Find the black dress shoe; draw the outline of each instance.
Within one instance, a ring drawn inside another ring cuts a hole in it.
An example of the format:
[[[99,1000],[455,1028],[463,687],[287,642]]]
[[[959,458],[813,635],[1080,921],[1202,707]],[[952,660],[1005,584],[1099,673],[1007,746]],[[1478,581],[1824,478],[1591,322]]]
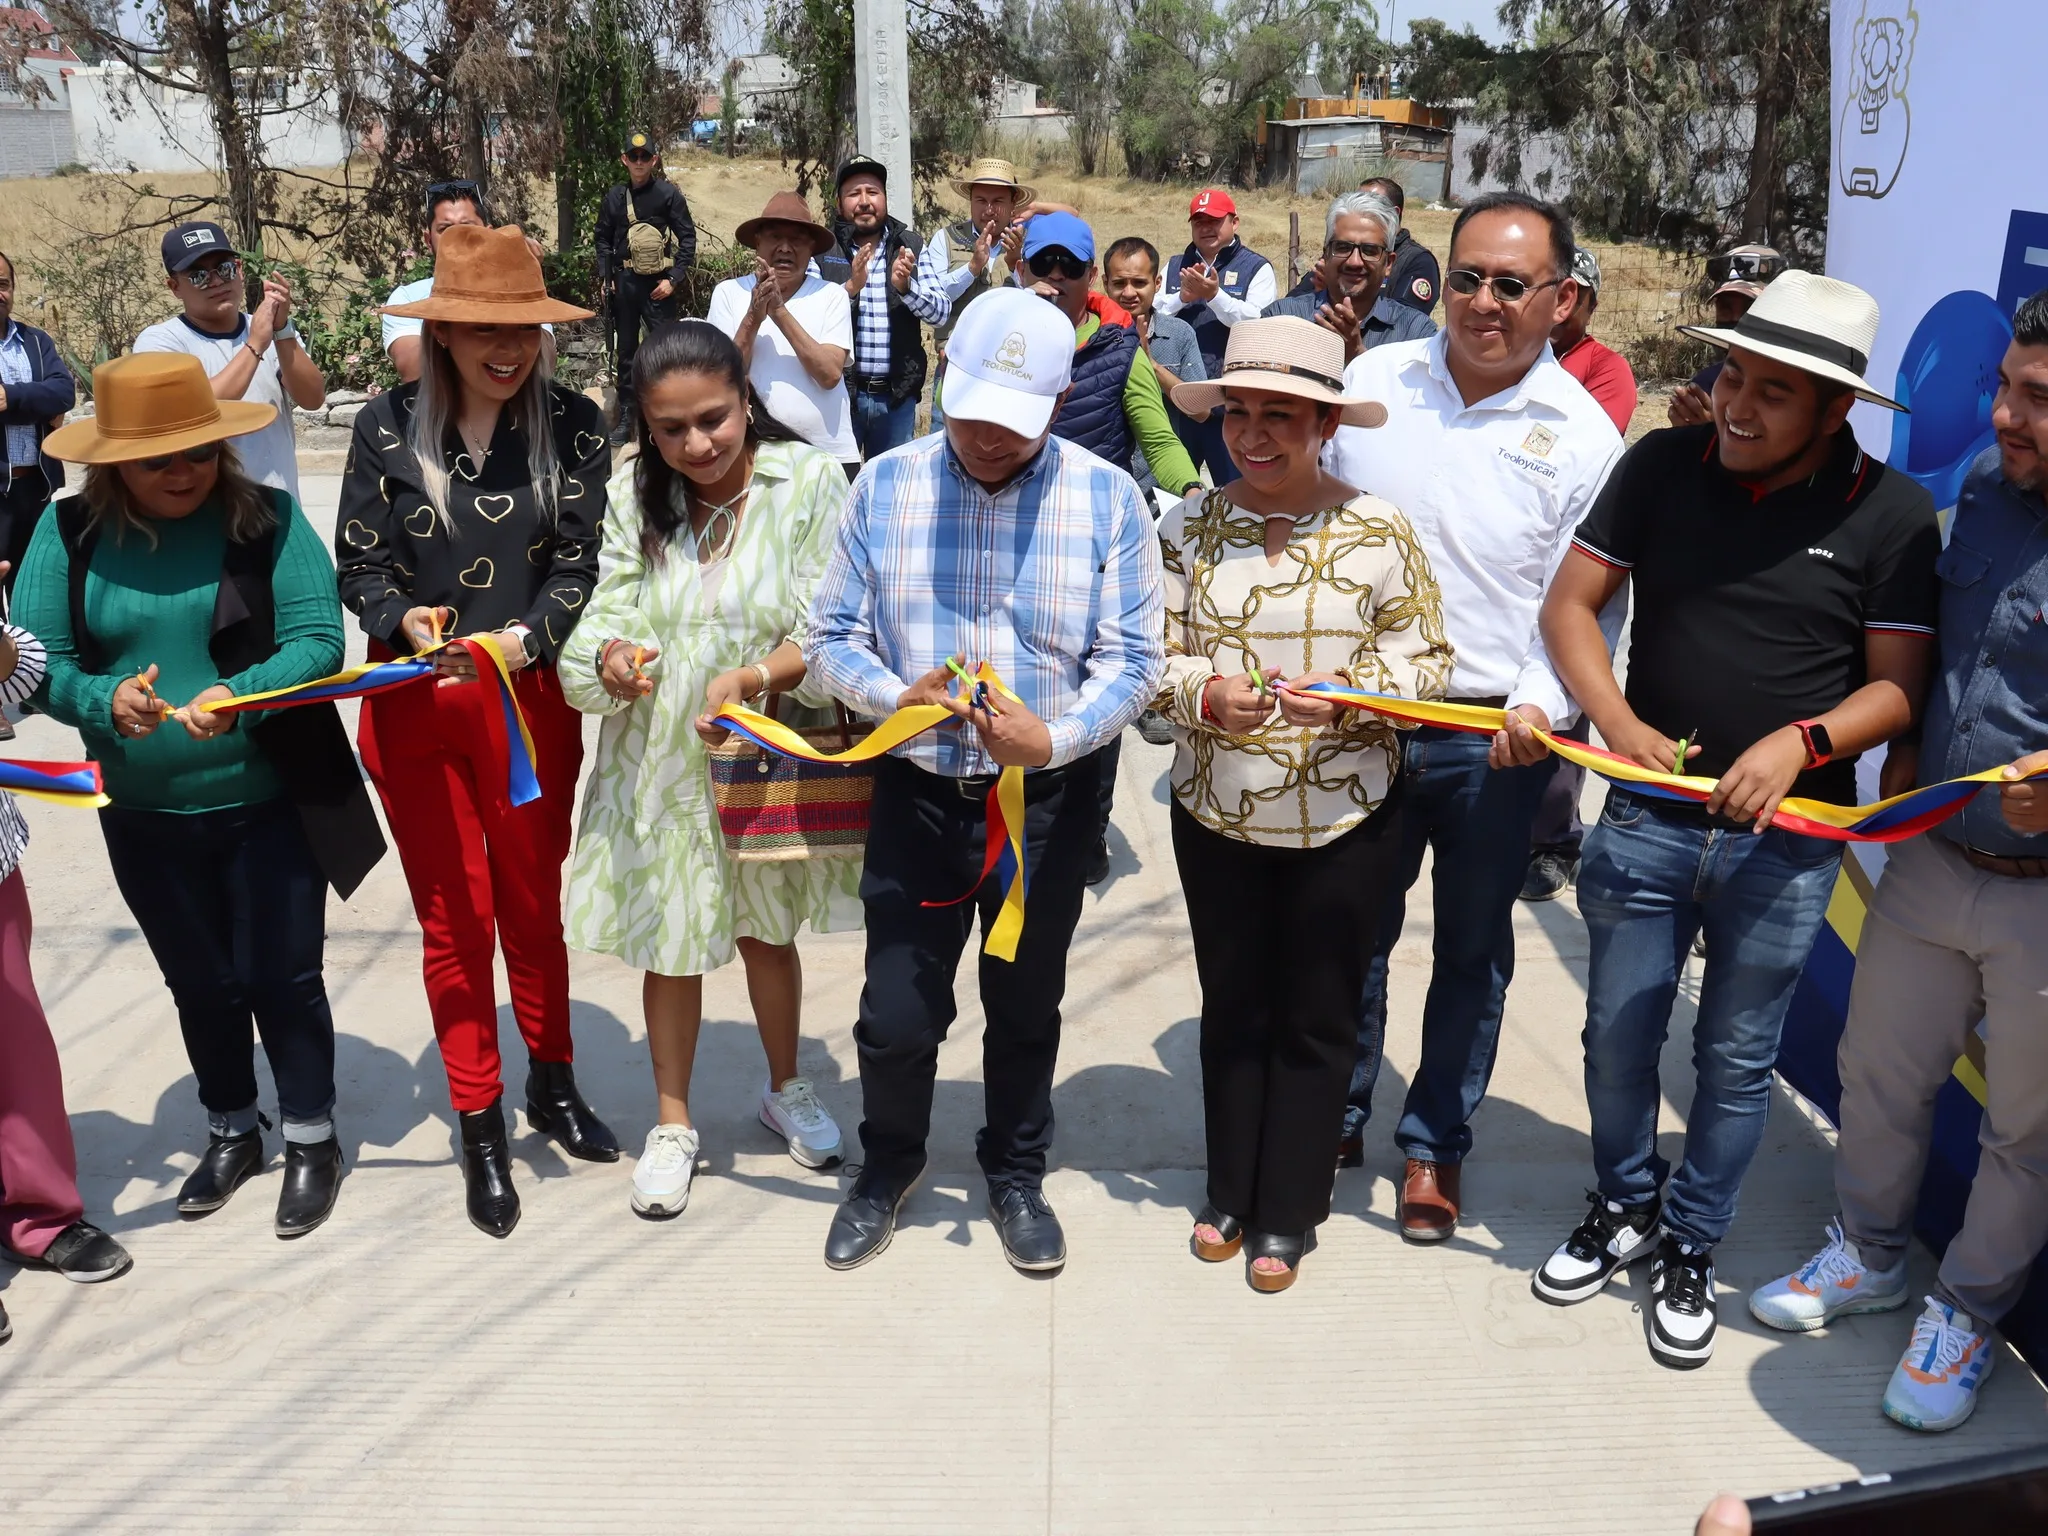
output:
[[[533,1128],[556,1139],[571,1156],[592,1162],[617,1162],[621,1150],[615,1136],[587,1105],[576,1085],[571,1064],[564,1062],[543,1062],[532,1060],[526,1086],[528,1121]]]
[[[197,1167],[186,1179],[177,1198],[177,1210],[182,1217],[199,1218],[223,1207],[237,1188],[260,1170],[265,1162],[261,1132],[270,1122],[259,1117],[259,1127],[243,1134],[228,1136],[212,1134]]]
[[[902,1204],[918,1179],[918,1172],[896,1181],[863,1171],[834,1215],[825,1247],[825,1260],[829,1268],[845,1270],[857,1267],[878,1255],[889,1245]]]
[[[469,1218],[482,1232],[503,1239],[516,1227],[521,1213],[519,1198],[511,1178],[508,1141],[502,1101],[480,1111],[459,1114],[463,1166]]]
[[[286,1143],[284,1176],[276,1213],[275,1229],[277,1237],[288,1239],[303,1236],[324,1222],[334,1209],[343,1173],[343,1158],[338,1139],[331,1136],[318,1144]]]
[[[20,1266],[51,1271],[77,1283],[96,1283],[115,1279],[129,1271],[134,1263],[130,1254],[116,1239],[90,1223],[79,1220],[62,1229],[39,1256],[32,1257],[7,1245],[0,1245],[0,1254]]]
[[[1042,1272],[1060,1269],[1066,1261],[1064,1234],[1058,1219],[1039,1188],[1007,1184],[989,1189],[989,1212],[1006,1256],[1013,1267],[1023,1272]]]
[[[1363,1148],[1363,1136],[1361,1131],[1344,1135],[1340,1140],[1337,1154],[1336,1167],[1340,1169],[1362,1167],[1364,1163]]]
[[[1098,885],[1108,878],[1111,868],[1111,853],[1105,837],[1099,839],[1096,848],[1091,856],[1084,882],[1090,886]]]

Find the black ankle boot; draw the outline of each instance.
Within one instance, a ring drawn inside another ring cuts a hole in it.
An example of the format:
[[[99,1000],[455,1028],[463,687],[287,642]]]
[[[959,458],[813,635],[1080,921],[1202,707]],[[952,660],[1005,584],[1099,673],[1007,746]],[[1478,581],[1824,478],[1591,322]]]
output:
[[[212,1134],[196,1168],[184,1182],[177,1199],[177,1210],[182,1217],[198,1218],[223,1208],[237,1188],[261,1169],[265,1161],[261,1133],[271,1123],[260,1115],[258,1126],[243,1134],[228,1136]]]
[[[343,1171],[343,1158],[338,1139],[332,1136],[317,1144],[286,1142],[284,1177],[277,1208],[275,1230],[278,1237],[288,1239],[303,1236],[325,1221],[335,1207]]]
[[[502,1101],[482,1111],[461,1113],[459,1117],[468,1215],[474,1225],[491,1236],[503,1238],[511,1232],[520,1218],[520,1201],[511,1179],[508,1142]]]
[[[555,1138],[572,1157],[593,1162],[617,1162],[621,1151],[612,1131],[589,1109],[576,1086],[571,1065],[566,1062],[544,1062],[532,1060],[526,1086],[528,1120],[534,1129]]]

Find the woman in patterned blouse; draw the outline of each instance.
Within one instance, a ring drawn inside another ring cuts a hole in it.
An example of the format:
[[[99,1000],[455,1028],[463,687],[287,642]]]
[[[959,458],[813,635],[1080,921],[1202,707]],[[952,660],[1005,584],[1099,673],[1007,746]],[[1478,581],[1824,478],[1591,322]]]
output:
[[[420,379],[379,396],[359,413],[341,494],[336,541],[342,601],[359,616],[375,660],[425,650],[444,634],[484,637],[502,654],[534,742],[540,798],[517,808],[507,801],[504,727],[466,652],[437,652],[438,679],[374,695],[362,710],[362,759],[381,797],[423,930],[427,999],[460,1121],[469,1216],[484,1231],[502,1237],[518,1222],[503,1109],[492,958],[502,942],[515,1017],[532,1059],[526,1086],[528,1120],[579,1159],[617,1161],[617,1140],[581,1099],[572,1074],[568,970],[559,899],[582,749],[580,716],[565,699],[554,666],[593,588],[611,457],[601,414],[592,401],[552,382],[541,354],[541,324],[587,318],[590,312],[547,298],[540,267],[518,230],[459,226],[442,236],[431,295],[385,312],[425,320]]]
[[[1219,1262],[1248,1247],[1251,1285],[1264,1292],[1286,1289],[1329,1210],[1342,1115],[1355,1053],[1356,1014],[1381,899],[1394,877],[1398,839],[1388,835],[1401,757],[1386,723],[1299,691],[1318,681],[1413,697],[1443,697],[1453,661],[1428,560],[1398,510],[1326,474],[1318,456],[1339,425],[1381,426],[1385,407],[1342,395],[1343,342],[1304,319],[1274,317],[1234,326],[1220,379],[1176,387],[1173,403],[1194,417],[1221,403],[1224,440],[1241,477],[1225,488],[1194,493],[1161,519],[1168,661],[1158,708],[1176,729],[1171,824],[1203,993],[1201,1032],[1210,1204],[1197,1216],[1192,1243],[1199,1258]]]

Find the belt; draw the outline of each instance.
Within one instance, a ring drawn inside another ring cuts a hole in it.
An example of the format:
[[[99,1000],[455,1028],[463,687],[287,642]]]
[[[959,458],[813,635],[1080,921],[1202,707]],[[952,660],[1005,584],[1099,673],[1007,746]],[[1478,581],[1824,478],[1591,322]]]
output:
[[[999,774],[968,775],[957,776],[935,773],[902,759],[896,760],[926,781],[931,789],[943,794],[949,790],[965,800],[983,802],[999,780]],[[1059,767],[1028,770],[1023,778],[1027,798],[1058,787],[1078,768],[1092,761],[1096,754],[1090,753]]]
[[[1986,853],[1971,847],[1959,845],[1959,852],[1970,865],[1984,872],[2009,878],[2032,879],[2048,878],[2048,858],[1999,856]]]
[[[9,479],[23,478],[33,474],[39,476],[42,472],[40,464],[10,465]]]
[[[1507,701],[1507,695],[1491,695],[1487,696],[1462,696],[1449,698],[1444,702],[1478,707],[1505,708]]]
[[[857,377],[855,383],[856,393],[883,395],[893,393],[893,382],[886,376],[877,378]]]

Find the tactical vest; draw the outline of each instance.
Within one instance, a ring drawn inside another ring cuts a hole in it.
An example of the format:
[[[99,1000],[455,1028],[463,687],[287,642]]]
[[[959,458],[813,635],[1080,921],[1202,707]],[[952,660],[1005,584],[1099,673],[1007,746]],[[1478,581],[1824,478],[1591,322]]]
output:
[[[945,320],[933,329],[935,338],[941,351],[966,305],[982,293],[1009,282],[1009,271],[999,244],[992,251],[987,268],[953,303]],[[964,218],[945,228],[949,272],[968,267],[981,234],[970,220]]]
[[[1132,475],[1134,437],[1124,405],[1124,393],[1138,346],[1138,337],[1131,327],[1103,323],[1073,357],[1071,386],[1052,424],[1052,433],[1094,453]]]
[[[920,395],[926,377],[927,361],[923,343],[922,321],[910,310],[892,284],[882,284],[887,295],[890,352],[887,395],[893,405]],[[835,226],[840,248],[815,258],[822,278],[843,285],[851,278],[852,258],[863,242],[847,222],[837,221]],[[894,217],[885,219],[882,240],[873,261],[887,271],[898,251],[907,248],[915,255],[922,251],[922,241]],[[858,339],[864,293],[850,297],[856,346],[848,358],[846,378],[850,390],[860,385]]]
[[[1207,303],[1183,306],[1178,316],[1194,330],[1209,378],[1219,378],[1231,328],[1215,315]],[[1243,246],[1241,239],[1234,239],[1217,254],[1214,264],[1221,291],[1242,302],[1255,275],[1272,265],[1263,257]],[[1201,263],[1198,251],[1191,243],[1182,254],[1170,258],[1162,285],[1162,292],[1178,292],[1182,266]]]

